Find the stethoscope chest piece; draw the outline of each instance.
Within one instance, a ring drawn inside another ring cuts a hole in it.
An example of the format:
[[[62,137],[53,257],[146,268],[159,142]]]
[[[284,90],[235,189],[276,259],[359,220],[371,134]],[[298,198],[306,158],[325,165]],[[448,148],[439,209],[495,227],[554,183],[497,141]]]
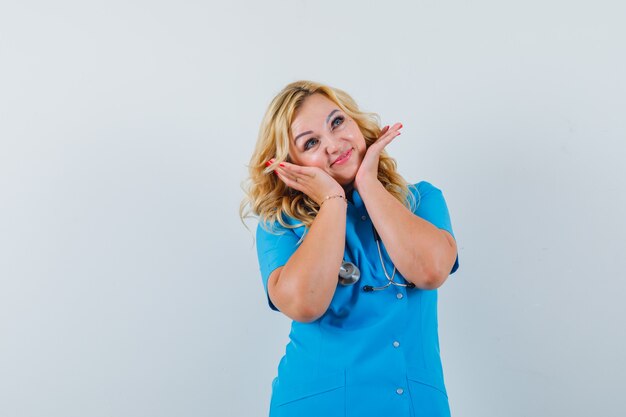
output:
[[[357,282],[360,278],[360,271],[356,265],[352,263],[347,261],[343,261],[339,271],[339,283],[344,286],[351,285]]]
[[[402,283],[398,283],[394,281],[396,270],[395,264],[391,276],[387,273],[383,259],[380,243],[380,238],[376,230],[372,224],[374,238],[375,238],[381,265],[385,276],[388,282],[384,286],[375,287],[371,285],[365,285],[362,289],[366,292],[371,292],[385,289],[392,285],[400,287],[404,287],[408,289],[415,288],[415,284],[408,282],[406,284]],[[339,279],[338,277],[339,284],[346,286],[355,284],[360,278],[360,271],[356,264],[343,260],[339,272]]]

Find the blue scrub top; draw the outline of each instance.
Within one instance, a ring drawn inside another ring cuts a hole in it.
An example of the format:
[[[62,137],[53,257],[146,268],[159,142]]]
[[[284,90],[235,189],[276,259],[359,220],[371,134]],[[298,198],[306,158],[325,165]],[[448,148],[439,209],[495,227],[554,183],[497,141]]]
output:
[[[346,239],[344,259],[358,265],[362,278],[352,286],[338,285],[328,310],[316,321],[309,323],[293,321],[286,350],[278,366],[278,375],[272,383],[270,417],[292,416],[305,417],[360,416],[450,416],[439,349],[437,315],[437,290],[410,289],[393,285],[381,291],[363,292],[363,285],[382,286],[388,282],[381,265],[370,218],[358,191],[354,191],[347,208]],[[274,269],[285,265],[297,248],[306,227],[287,229],[276,223],[272,234],[259,225],[256,234],[259,264],[266,295],[269,276]],[[417,203],[413,213],[454,236],[446,203],[441,191],[427,181],[408,186]],[[391,277],[393,266],[381,240],[381,247],[386,270]],[[396,271],[395,282],[406,283],[400,272]],[[298,220],[287,218],[288,225],[298,224]],[[450,274],[458,269],[458,255]],[[277,309],[267,295],[270,308]]]

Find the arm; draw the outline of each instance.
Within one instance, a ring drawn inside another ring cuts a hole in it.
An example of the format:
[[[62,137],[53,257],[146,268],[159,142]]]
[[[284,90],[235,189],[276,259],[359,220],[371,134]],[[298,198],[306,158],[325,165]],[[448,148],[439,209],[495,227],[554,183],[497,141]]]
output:
[[[303,322],[311,322],[322,316],[329,306],[337,286],[338,273],[343,257],[345,246],[346,214],[346,202],[338,198],[326,200],[322,206],[300,246],[291,256],[285,265],[273,271],[268,280],[268,292],[271,300],[278,309],[293,320]]]
[[[457,252],[456,243],[450,233],[435,226],[431,223],[414,214],[387,191],[377,178],[361,182],[359,191],[373,223],[379,234],[392,261],[398,270],[406,279],[422,289],[434,289],[440,287],[446,280],[455,261]]]
[[[456,259],[456,243],[451,235],[416,215],[388,193],[378,179],[379,158],[382,151],[394,138],[400,135],[401,123],[397,123],[390,127],[383,128],[377,141],[370,145],[355,178],[355,185],[361,196],[373,223],[385,245],[387,252],[397,269],[406,279],[422,289],[435,289],[442,285],[448,276]]]

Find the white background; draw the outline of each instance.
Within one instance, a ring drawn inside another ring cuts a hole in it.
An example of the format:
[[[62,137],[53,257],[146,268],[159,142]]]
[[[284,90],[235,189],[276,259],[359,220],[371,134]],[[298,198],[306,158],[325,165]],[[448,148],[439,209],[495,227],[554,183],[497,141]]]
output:
[[[301,78],[319,81],[347,90],[365,110],[379,113],[384,124],[402,121],[404,134],[387,147],[408,182],[427,180],[444,191],[459,249],[460,268],[439,290],[439,324],[442,358],[452,412],[456,417],[581,416],[622,416],[626,407],[625,275],[623,271],[626,200],[626,119],[626,6],[620,1],[304,1],[1,1],[0,8],[0,415],[10,417],[266,416],[271,383],[288,337],[289,320],[267,308],[251,234],[237,218],[242,189],[261,118],[272,97],[287,83]]]

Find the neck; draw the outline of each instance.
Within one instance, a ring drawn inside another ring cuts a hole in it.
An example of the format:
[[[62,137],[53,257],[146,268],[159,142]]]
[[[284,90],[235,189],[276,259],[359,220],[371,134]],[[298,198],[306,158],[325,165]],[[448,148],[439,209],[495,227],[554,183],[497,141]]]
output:
[[[353,196],[354,187],[354,183],[352,182],[347,185],[343,186],[347,200],[351,202],[353,202],[352,196]]]

